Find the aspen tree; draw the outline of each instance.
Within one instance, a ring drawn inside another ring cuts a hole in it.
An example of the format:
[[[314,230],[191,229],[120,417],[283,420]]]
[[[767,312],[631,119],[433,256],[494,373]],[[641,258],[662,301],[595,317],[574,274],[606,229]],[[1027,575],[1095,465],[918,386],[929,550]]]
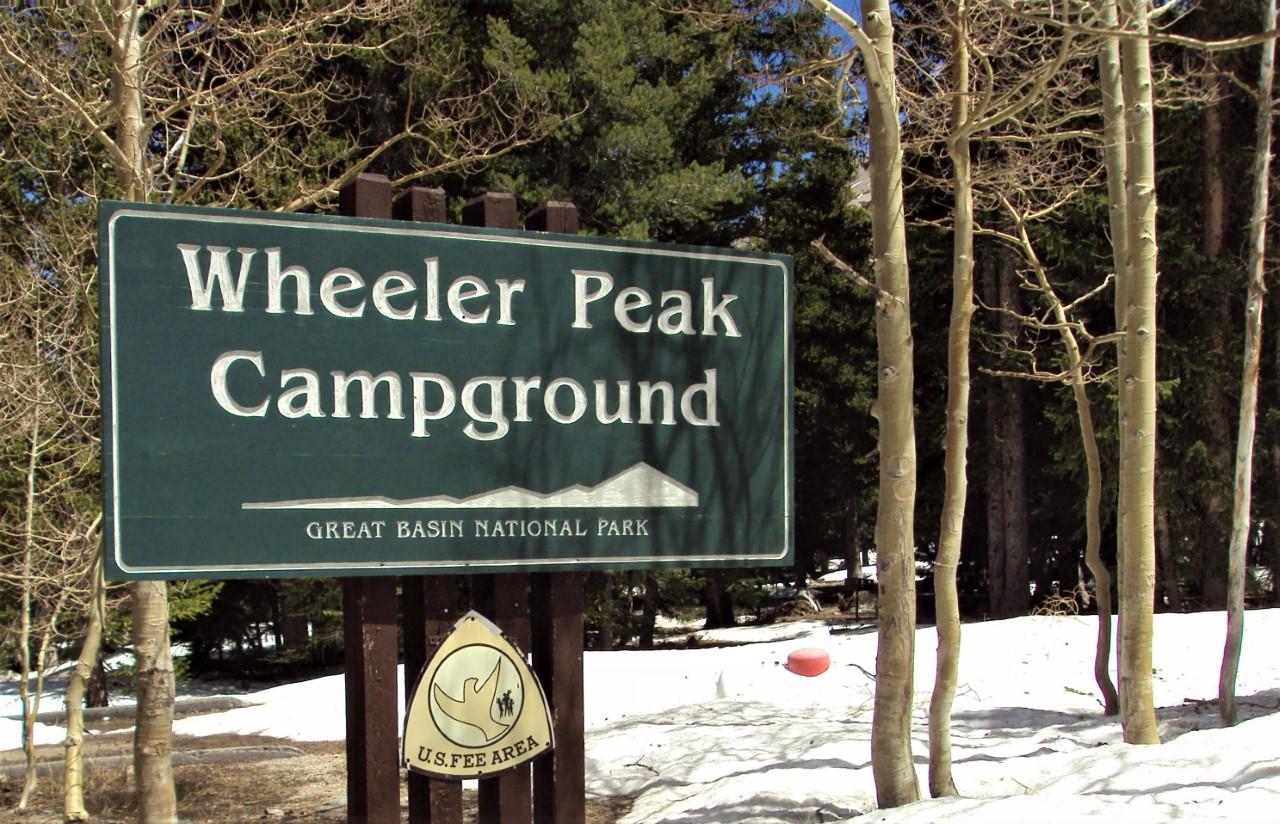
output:
[[[1053,156],[1065,153],[1054,148],[1081,131],[1073,125],[1088,108],[1078,103],[1087,87],[1080,70],[1084,39],[1072,32],[1020,21],[1003,10],[954,0],[936,12],[923,11],[911,28],[923,28],[921,39],[946,39],[950,83],[918,66],[904,75],[919,79],[920,89],[904,82],[903,95],[912,114],[909,147],[927,156],[936,145],[944,145],[950,176],[933,178],[922,169],[932,165],[926,161],[916,173],[934,187],[951,191],[952,303],[948,334],[947,407],[945,441],[945,485],[934,572],[938,643],[935,681],[929,709],[929,791],[934,797],[957,793],[951,774],[950,714],[957,682],[961,632],[956,575],[963,537],[968,486],[966,460],[969,438],[971,320],[974,307],[974,268],[975,200],[1012,185],[1075,191],[1077,166]],[[973,162],[973,145],[989,141],[998,157],[983,164]],[[972,54],[979,56],[980,71],[971,79]],[[1031,170],[1043,158],[1044,170]]]
[[[1262,314],[1266,289],[1265,281],[1266,238],[1272,134],[1272,96],[1274,72],[1275,40],[1269,40],[1262,44],[1257,92],[1256,139],[1252,172],[1253,194],[1249,238],[1248,281],[1245,311],[1245,334],[1242,379],[1234,473],[1234,500],[1228,559],[1228,626],[1219,680],[1220,713],[1224,724],[1230,726],[1236,723],[1235,683],[1239,665],[1244,628],[1245,567],[1250,528],[1253,453],[1257,413],[1258,380],[1262,339]],[[1275,29],[1277,14],[1275,0],[1265,0],[1263,31]]]
[[[892,13],[889,0],[865,0],[861,4],[862,24],[827,0],[808,0],[844,30],[856,45],[865,66],[869,128],[873,260],[877,298],[878,395],[874,408],[879,424],[879,498],[875,531],[879,608],[876,684],[872,729],[872,765],[879,807],[895,807],[918,800],[920,793],[911,751],[916,601],[914,518],[917,468],[913,401],[914,369],[902,178],[902,151],[895,67]]]
[[[94,438],[86,430],[96,429],[75,389],[92,351],[88,335],[80,328],[80,307],[44,278],[32,277],[33,263],[50,261],[37,244],[15,232],[4,240],[6,254],[0,260],[0,344],[4,344],[0,364],[0,470],[12,483],[0,519],[0,597],[9,607],[0,623],[12,645],[20,677],[16,686],[22,709],[21,739],[25,769],[16,806],[26,810],[38,786],[35,728],[55,650],[75,632],[84,601],[88,571],[95,551],[94,524],[86,525],[97,505],[90,497],[75,492],[93,484],[96,474]]]
[[[1120,504],[1123,534],[1120,568],[1119,609],[1121,614],[1119,684],[1121,717],[1126,743],[1159,744],[1154,708],[1152,644],[1155,573],[1154,490],[1156,426],[1157,260],[1154,118],[1147,0],[1120,0],[1121,24],[1139,37],[1123,38],[1120,44],[1120,73],[1125,113],[1125,196],[1127,253],[1123,309],[1124,354],[1120,374],[1122,500]]]
[[[1103,343],[1118,344],[1119,336],[1115,334],[1097,337],[1090,334],[1083,323],[1073,318],[1073,309],[1107,288],[1110,278],[1093,290],[1068,304],[1058,295],[1032,242],[1028,229],[1029,217],[1025,209],[1016,208],[1003,196],[1001,200],[1012,221],[1013,231],[984,230],[984,234],[994,236],[1017,251],[1031,272],[1031,277],[1022,276],[1022,286],[1038,293],[1048,310],[1036,315],[1022,315],[1003,308],[997,310],[1013,315],[1024,328],[1057,334],[1063,351],[1062,368],[1054,373],[1036,368],[1034,358],[1030,372],[994,372],[1001,376],[1064,384],[1071,387],[1086,464],[1087,486],[1085,510],[1086,526],[1085,562],[1095,579],[1094,597],[1097,603],[1098,637],[1095,646],[1094,675],[1101,694],[1105,715],[1118,714],[1118,695],[1109,673],[1109,657],[1111,630],[1111,576],[1100,556],[1101,537],[1102,465],[1088,390],[1095,358],[1094,350]]]
[[[951,771],[950,717],[955,694],[960,652],[961,634],[957,581],[968,489],[966,464],[968,437],[970,382],[969,349],[973,308],[974,224],[970,136],[967,130],[970,106],[969,10],[967,0],[958,0],[948,6],[952,84],[947,151],[952,166],[953,204],[952,304],[949,324],[946,432],[945,437],[945,487],[934,573],[936,624],[938,638],[935,683],[929,706],[929,791],[933,798],[957,794]]]
[[[133,756],[138,821],[144,824],[166,824],[177,820],[177,805],[171,754],[175,684],[170,648],[167,594],[165,582],[150,580],[131,583],[132,619],[131,629],[135,660],[135,690],[137,701]],[[145,158],[147,134],[144,125],[143,95],[145,45],[142,22],[147,10],[146,5],[126,0],[114,0],[114,39],[111,50],[111,84],[114,107],[114,136],[117,190],[123,200],[144,201],[148,199]]]
[[[1107,182],[1109,223],[1115,279],[1113,304],[1116,331],[1124,330],[1130,277],[1128,270],[1128,206],[1125,190],[1127,166],[1124,114],[1125,98],[1122,84],[1119,41],[1113,37],[1103,37],[1098,56],[1103,122],[1103,156]],[[1125,534],[1128,478],[1122,468],[1119,472],[1116,508],[1117,535],[1116,590],[1122,592],[1126,549]],[[1104,627],[1100,614],[1095,661],[1095,675],[1109,670],[1108,648],[1112,636],[1109,616]],[[1112,30],[1118,26],[1118,13],[1115,0],[1101,0],[1101,23]],[[1127,375],[1126,343],[1122,337],[1116,344],[1117,375]],[[1128,406],[1122,402],[1117,404],[1119,429],[1125,431]],[[1116,643],[1117,672],[1118,680],[1123,679],[1123,669],[1119,666],[1121,651]],[[1117,617],[1117,629],[1123,626],[1123,615]],[[1126,459],[1122,449],[1120,459],[1122,467]],[[1114,712],[1120,711],[1118,695]],[[1098,582],[1098,570],[1092,570]]]
[[[67,734],[65,745],[64,798],[64,821],[84,821],[90,818],[84,802],[84,777],[83,756],[84,724],[83,705],[89,679],[100,652],[106,611],[106,589],[103,573],[103,560],[100,553],[92,571],[93,580],[88,622],[79,656],[69,681],[66,696]],[[100,519],[94,525],[96,529]]]

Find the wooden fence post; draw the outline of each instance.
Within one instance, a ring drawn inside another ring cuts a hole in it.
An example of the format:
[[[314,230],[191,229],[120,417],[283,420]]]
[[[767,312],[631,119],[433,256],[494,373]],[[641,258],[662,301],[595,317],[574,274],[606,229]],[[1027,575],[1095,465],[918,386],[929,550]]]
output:
[[[397,622],[394,577],[353,577],[343,579],[344,667],[346,690],[346,724],[347,796],[349,821],[394,824],[399,821],[399,740],[397,685]],[[340,191],[340,212],[346,216],[389,218],[391,214],[391,184],[383,175],[361,174]]]

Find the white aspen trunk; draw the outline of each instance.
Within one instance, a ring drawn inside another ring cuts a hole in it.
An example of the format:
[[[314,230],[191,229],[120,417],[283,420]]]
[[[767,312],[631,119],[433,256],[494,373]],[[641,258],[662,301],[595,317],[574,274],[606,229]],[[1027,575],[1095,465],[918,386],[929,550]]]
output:
[[[877,295],[878,396],[873,408],[879,422],[879,494],[876,527],[879,616],[876,683],[872,728],[872,769],[880,808],[894,807],[919,800],[920,790],[911,752],[915,622],[914,509],[917,473],[913,405],[913,353],[902,178],[902,155],[890,0],[862,0],[862,25],[827,0],[807,0],[849,33],[861,52],[866,70],[874,270]]]
[[[945,444],[945,490],[934,570],[937,646],[935,681],[929,707],[929,790],[932,797],[957,795],[952,773],[951,714],[956,688],[961,639],[957,584],[957,572],[961,551],[967,492],[967,457],[970,392],[970,334],[973,309],[973,206],[970,139],[967,132],[969,107],[968,9],[966,0],[956,0],[948,12],[952,22],[951,64],[953,80],[949,149],[953,184],[953,268],[952,301],[948,340],[948,384]]]
[[[83,747],[84,731],[83,714],[86,689],[100,651],[105,607],[105,583],[103,579],[103,559],[100,550],[93,572],[93,581],[89,611],[89,619],[80,653],[68,684],[66,696],[67,730],[64,758],[63,818],[68,822],[89,820],[89,815],[84,804],[84,786]]]
[[[1019,226],[1019,234],[1024,256],[1032,264],[1041,292],[1050,300],[1060,339],[1064,347],[1087,467],[1086,532],[1085,561],[1095,579],[1095,594],[1098,616],[1098,631],[1095,649],[1094,676],[1103,698],[1104,714],[1113,715],[1119,712],[1118,694],[1109,674],[1111,635],[1111,610],[1110,575],[1100,558],[1102,476],[1100,456],[1083,367],[1083,360],[1078,341],[1073,331],[1061,300],[1057,297],[1035,252],[1025,226]]]
[[[134,743],[134,764],[138,821],[144,824],[168,824],[177,820],[176,798],[171,759],[174,680],[169,644],[167,590],[163,581],[139,581],[131,584],[137,713]],[[147,198],[145,151],[146,138],[142,92],[144,39],[141,34],[141,22],[146,9],[131,0],[113,0],[117,36],[112,56],[112,90],[116,120],[116,143],[121,151],[117,177],[120,198],[144,202]]]
[[[1103,38],[1098,57],[1103,120],[1103,147],[1109,206],[1109,226],[1112,243],[1114,278],[1114,314],[1116,331],[1123,332],[1128,299],[1128,215],[1125,187],[1126,170],[1124,115],[1125,102],[1121,74],[1119,42],[1114,38]],[[1080,376],[1073,374],[1073,390],[1088,469],[1088,487],[1086,505],[1086,564],[1094,578],[1098,622],[1095,647],[1094,678],[1103,696],[1104,714],[1113,715],[1120,711],[1120,696],[1110,676],[1110,658],[1112,642],[1112,582],[1110,573],[1100,555],[1101,528],[1100,515],[1102,488],[1101,465],[1088,395]],[[1125,480],[1122,454],[1117,503],[1117,580],[1122,578],[1124,550],[1124,522]],[[1101,0],[1103,24],[1108,28],[1118,27],[1116,0]],[[1122,338],[1116,345],[1118,374],[1126,374],[1125,346]],[[1118,404],[1120,430],[1124,430],[1126,410],[1123,404]],[[1117,665],[1120,652],[1117,644]]]
[[[114,107],[116,133],[115,142],[120,151],[116,172],[119,198],[123,200],[147,201],[147,188],[145,182],[145,143],[142,91],[144,42],[141,33],[141,20],[146,8],[131,0],[113,0],[116,26],[116,41],[112,55],[112,95]]]
[[[1157,252],[1153,98],[1148,39],[1147,0],[1123,0],[1121,6],[1128,29],[1144,37],[1123,40],[1120,46],[1126,129],[1128,277],[1125,323],[1125,364],[1120,376],[1123,413],[1121,440],[1123,491],[1123,551],[1120,602],[1121,615],[1120,670],[1121,717],[1126,743],[1159,744],[1155,715],[1152,678],[1153,616],[1155,581],[1154,490],[1156,428]]]
[[[1111,37],[1103,39],[1099,54],[1099,69],[1102,98],[1104,162],[1106,171],[1109,209],[1109,225],[1112,244],[1115,277],[1114,296],[1115,331],[1124,333],[1129,284],[1128,263],[1128,214],[1125,184],[1127,169],[1125,150],[1126,141],[1124,120],[1125,102],[1122,82],[1119,40]],[[1121,449],[1119,459],[1116,523],[1117,539],[1116,587],[1118,592],[1123,588],[1125,543],[1124,518],[1126,495],[1125,455]],[[1117,29],[1119,17],[1115,0],[1101,0],[1103,26]],[[1118,376],[1127,374],[1124,338],[1116,344]],[[1125,431],[1127,410],[1123,403],[1118,403],[1118,425],[1121,432]],[[1116,643],[1118,681],[1124,679],[1120,665],[1121,644]],[[1117,615],[1117,631],[1122,635],[1123,615]],[[1100,626],[1098,635],[1101,641],[1103,631]],[[1122,388],[1117,386],[1117,395],[1122,394]],[[1108,626],[1106,633],[1109,640],[1111,634]]]
[[[34,735],[35,718],[38,713],[41,690],[37,688],[33,697],[30,687],[31,663],[30,658],[33,560],[34,546],[35,477],[40,448],[39,413],[32,416],[27,470],[25,480],[25,518],[21,575],[23,579],[21,587],[19,644],[20,678],[19,691],[22,710],[22,743],[25,759],[23,786],[17,806],[18,810],[26,810],[38,784]],[[42,669],[43,661],[38,661],[36,665]]]
[[[917,468],[914,422],[914,395],[913,348],[902,179],[902,156],[894,64],[892,15],[889,0],[864,0],[862,7],[864,27],[872,46],[867,62],[875,61],[876,74],[868,79],[873,242],[873,257],[877,285],[885,297],[880,301],[877,322],[880,480],[876,528],[879,610],[876,687],[872,729],[872,765],[879,807],[893,807],[917,801],[920,793],[911,751],[916,597],[914,519]]]
[[[1253,164],[1253,197],[1251,218],[1242,384],[1235,459],[1233,516],[1228,558],[1227,633],[1219,681],[1220,713],[1224,724],[1230,726],[1236,723],[1235,685],[1244,631],[1245,564],[1249,537],[1253,456],[1257,410],[1258,379],[1262,341],[1262,318],[1265,290],[1264,274],[1272,134],[1271,117],[1275,40],[1269,38],[1261,47],[1255,153]],[[1264,31],[1276,28],[1276,0],[1268,0],[1264,12]]]
[[[135,653],[135,684],[137,708],[134,748],[134,766],[137,796],[137,820],[142,824],[170,824],[177,820],[176,799],[171,759],[174,694],[174,676],[170,652],[166,584],[162,581],[139,581],[132,584],[132,616]]]
[[[1110,654],[1112,634],[1112,614],[1111,575],[1100,556],[1102,479],[1101,462],[1087,389],[1081,365],[1078,347],[1072,335],[1072,342],[1068,347],[1072,365],[1071,376],[1073,393],[1087,466],[1086,531],[1085,562],[1095,582],[1095,596],[1098,618],[1094,664],[1094,677],[1102,697],[1105,716],[1119,714],[1119,695],[1110,675]]]

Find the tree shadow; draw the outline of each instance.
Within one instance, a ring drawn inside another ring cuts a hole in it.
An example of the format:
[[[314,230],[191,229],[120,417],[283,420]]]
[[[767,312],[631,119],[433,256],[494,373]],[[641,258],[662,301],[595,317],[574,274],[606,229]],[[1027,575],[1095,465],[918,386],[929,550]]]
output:
[[[1198,788],[1213,788],[1235,790],[1280,776],[1280,761],[1274,760],[1264,763],[1255,763],[1249,767],[1240,771],[1229,779],[1221,781],[1200,781],[1181,783],[1167,783],[1159,785],[1125,789],[1110,787],[1105,778],[1085,787],[1085,793],[1102,795],[1149,796]],[[1280,791],[1263,786],[1252,788],[1273,795],[1280,796]],[[1119,776],[1118,772],[1110,778]]]
[[[1223,729],[1217,699],[1193,699],[1187,698],[1181,706],[1157,708],[1157,716],[1162,741],[1166,743],[1179,737],[1185,733],[1208,729]],[[1246,695],[1239,695],[1236,699],[1238,723],[1280,712],[1280,688],[1270,688]]]
[[[745,799],[733,804],[693,809],[671,817],[662,818],[664,824],[741,824],[761,821],[765,815],[770,822],[803,824],[844,821],[865,814],[867,810],[839,806],[815,799],[786,800],[774,795],[761,800]]]

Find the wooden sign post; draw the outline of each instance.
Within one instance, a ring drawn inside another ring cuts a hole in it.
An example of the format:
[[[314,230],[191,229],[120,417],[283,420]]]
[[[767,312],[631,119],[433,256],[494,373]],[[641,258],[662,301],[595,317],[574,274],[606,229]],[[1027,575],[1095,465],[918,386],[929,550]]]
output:
[[[443,640],[461,614],[459,578],[442,576],[406,576],[401,579],[401,609],[403,617],[404,669],[404,696],[410,696],[418,675],[426,665],[429,652]],[[409,772],[407,779],[409,821],[413,824],[445,824],[462,821],[462,785],[458,782],[435,779]],[[394,201],[393,216],[399,220],[438,223],[446,223],[446,203],[444,190],[412,187],[399,195]]]
[[[583,637],[582,575],[567,573],[534,575],[532,626],[528,601],[529,575],[472,576],[473,604],[484,610],[526,649],[532,649],[535,669],[548,692],[558,744],[551,757],[535,762],[532,804],[530,794],[530,773],[528,767],[480,784],[480,822],[585,822],[585,767],[582,671]],[[414,681],[425,665],[427,652],[439,643],[460,614],[457,579],[435,576],[408,576],[401,579],[405,654],[405,695],[410,696]],[[461,784],[410,773],[408,779],[409,822],[451,824],[462,821]],[[462,210],[466,224],[508,229],[518,227],[514,197],[488,193],[470,201]],[[396,198],[393,212],[396,219],[440,223],[446,220],[444,191],[414,187]],[[576,208],[568,203],[549,203],[530,214],[526,229],[574,234],[578,227]],[[376,176],[361,175],[351,186],[381,184]],[[349,775],[364,776],[368,770],[349,767]],[[369,790],[363,786],[355,791],[363,796]],[[365,758],[363,749],[355,757]]]

